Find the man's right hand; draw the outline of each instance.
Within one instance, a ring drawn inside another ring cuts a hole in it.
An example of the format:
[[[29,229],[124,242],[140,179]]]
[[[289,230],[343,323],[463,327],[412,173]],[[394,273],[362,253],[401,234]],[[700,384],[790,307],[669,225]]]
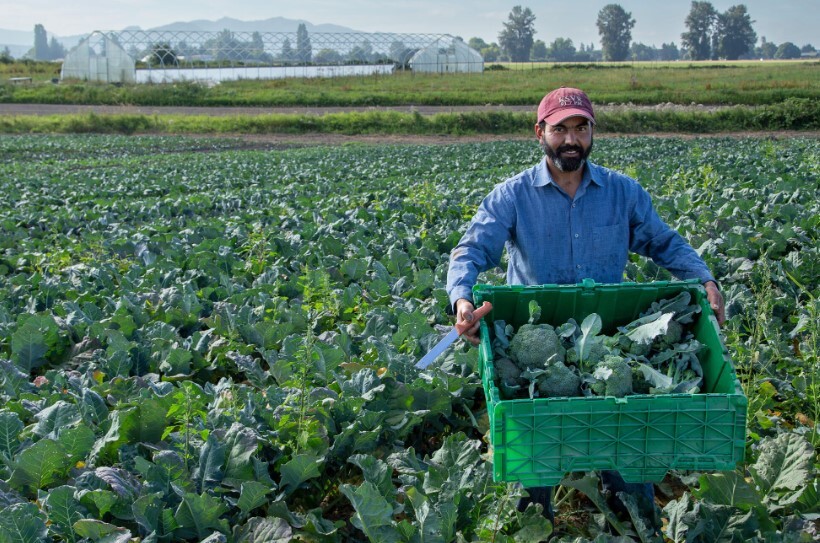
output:
[[[473,313],[475,306],[469,300],[461,298],[456,303],[456,323],[458,324],[463,322],[472,323],[472,325],[463,333],[461,337],[475,346],[479,345],[480,341],[479,334],[480,319],[475,319]]]

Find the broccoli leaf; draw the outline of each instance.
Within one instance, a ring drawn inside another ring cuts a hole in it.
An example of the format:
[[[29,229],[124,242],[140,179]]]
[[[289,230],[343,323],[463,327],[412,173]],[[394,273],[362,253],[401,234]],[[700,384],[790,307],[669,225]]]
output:
[[[20,543],[41,543],[47,540],[48,530],[37,506],[32,503],[17,503],[3,509],[0,518],[0,541],[12,541]]]
[[[691,302],[691,294],[687,291],[684,290],[674,297],[669,299],[665,299],[653,302],[650,306],[646,313],[654,313],[658,312],[665,313],[671,312],[677,314],[686,310]]]
[[[640,344],[646,344],[650,343],[657,337],[665,333],[669,322],[673,316],[672,312],[660,315],[656,314],[658,317],[649,322],[643,323],[635,328],[630,329],[626,334],[633,341]]]
[[[505,320],[497,320],[493,322],[495,340],[493,345],[495,348],[499,348],[505,350],[509,348],[509,337],[506,330],[507,326]]]
[[[811,475],[812,446],[808,440],[796,434],[791,433],[780,435],[774,438],[766,438],[761,442],[759,457],[750,470],[756,485],[767,498],[779,491],[792,491],[804,486],[809,482]]]
[[[575,334],[578,329],[578,326],[574,319],[569,319],[567,322],[559,326],[555,329],[556,333],[560,338],[565,339],[572,338]]]
[[[529,317],[528,323],[533,324],[538,322],[541,318],[542,310],[540,306],[537,301],[531,300],[528,305]]]
[[[585,318],[581,324],[581,337],[577,345],[579,356],[579,363],[582,364],[584,359],[588,357],[592,345],[593,339],[602,329],[602,321],[600,316],[596,313],[592,313]]]
[[[604,516],[607,521],[619,535],[624,535],[627,533],[627,529],[619,520],[616,514],[609,506],[605,497],[601,493],[599,489],[599,477],[593,472],[582,477],[578,478],[566,477],[561,481],[561,485],[565,487],[574,488],[584,493],[584,494]]]
[[[645,379],[648,382],[657,390],[667,390],[671,388],[674,380],[670,377],[659,372],[646,364],[640,363],[637,368],[642,372]]]
[[[649,498],[642,498],[627,492],[618,492],[617,495],[626,508],[633,525],[639,536],[641,543],[653,543],[658,540],[655,535],[656,514],[653,503],[646,503]]]
[[[692,490],[693,495],[701,500],[706,500],[717,505],[729,505],[748,512],[752,507],[761,505],[761,499],[755,488],[744,479],[742,475],[735,471],[731,471],[723,473],[704,474],[698,479],[699,487]]]

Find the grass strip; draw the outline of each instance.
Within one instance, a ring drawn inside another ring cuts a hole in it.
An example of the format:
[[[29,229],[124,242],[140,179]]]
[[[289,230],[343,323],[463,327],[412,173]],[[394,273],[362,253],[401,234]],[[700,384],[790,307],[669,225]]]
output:
[[[0,103],[88,104],[92,105],[181,106],[329,107],[338,106],[471,105],[499,104],[535,106],[549,89],[563,85],[583,88],[595,103],[637,104],[652,105],[670,102],[676,104],[743,105],[766,105],[792,98],[820,98],[820,64],[816,61],[793,61],[789,62],[725,63],[714,62],[704,63],[558,64],[526,70],[485,71],[481,74],[426,74],[398,73],[390,75],[226,81],[213,86],[192,82],[157,84],[115,85],[65,81],[55,85],[48,81],[39,81],[29,85],[2,84],[6,79],[0,72]]]
[[[366,111],[349,113],[311,114],[277,114],[254,116],[193,116],[171,115],[95,114],[40,116],[7,116],[0,119],[0,133],[14,134],[29,133],[118,133],[123,134],[146,133],[248,134],[297,134],[318,133],[356,135],[378,134],[389,135],[472,135],[477,134],[530,135],[535,119],[530,113],[495,112],[445,113],[427,116],[416,113]],[[750,107],[740,106],[711,111],[619,111],[599,114],[598,131],[611,134],[668,132],[677,133],[713,133],[747,131],[818,130],[820,126],[820,101],[793,98],[770,106]]]

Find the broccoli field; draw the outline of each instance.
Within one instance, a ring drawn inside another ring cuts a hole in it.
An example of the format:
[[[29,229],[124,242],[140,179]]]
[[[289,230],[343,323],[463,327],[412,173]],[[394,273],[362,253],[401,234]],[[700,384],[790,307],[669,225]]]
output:
[[[650,191],[659,214],[702,254],[723,288],[728,313],[722,334],[749,402],[745,459],[734,472],[670,472],[655,490],[662,535],[651,535],[644,511],[610,509],[595,472],[572,474],[557,488],[555,529],[535,507],[516,511],[522,488],[493,480],[486,408],[475,349],[458,342],[424,372],[413,365],[447,330],[445,279],[448,255],[484,195],[495,184],[542,158],[535,142],[512,142],[248,149],[242,140],[163,137],[64,136],[0,137],[0,543],[81,542],[451,542],[538,542],[554,531],[555,541],[800,542],[820,538],[818,332],[820,317],[820,140],[813,138],[601,138],[591,159],[634,176]],[[670,278],[650,262],[634,257],[624,280],[643,282]],[[504,284],[502,269],[483,275],[484,283]]]

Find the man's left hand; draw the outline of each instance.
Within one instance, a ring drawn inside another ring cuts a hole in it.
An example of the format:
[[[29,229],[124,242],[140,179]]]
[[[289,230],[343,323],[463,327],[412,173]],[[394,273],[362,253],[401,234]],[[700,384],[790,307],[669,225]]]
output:
[[[723,297],[717,285],[714,281],[709,281],[704,284],[706,290],[707,298],[720,326],[722,326],[725,321],[725,306]]]

